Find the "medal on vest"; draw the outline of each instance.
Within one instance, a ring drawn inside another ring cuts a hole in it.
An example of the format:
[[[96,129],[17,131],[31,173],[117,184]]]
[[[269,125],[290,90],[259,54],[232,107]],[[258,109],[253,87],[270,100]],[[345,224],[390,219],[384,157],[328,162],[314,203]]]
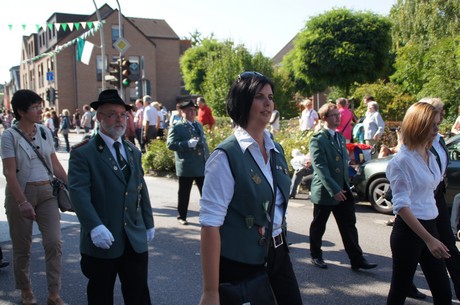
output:
[[[245,217],[245,220],[247,228],[250,229],[253,227],[255,219],[254,216],[250,215],[249,215]]]
[[[252,168],[251,170],[251,174],[250,174],[252,179],[255,183],[259,185],[260,183],[261,185],[262,180],[258,174],[253,172]]]

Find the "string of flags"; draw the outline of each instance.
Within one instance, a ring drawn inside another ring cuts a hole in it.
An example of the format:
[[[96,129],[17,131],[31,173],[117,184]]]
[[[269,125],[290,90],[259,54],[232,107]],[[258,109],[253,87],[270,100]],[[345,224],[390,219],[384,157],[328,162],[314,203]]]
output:
[[[86,41],[88,37],[93,36],[98,32],[102,25],[105,21],[104,20],[100,22],[98,21],[87,22],[65,23],[65,27],[63,23],[48,23],[47,26],[51,30],[54,26],[58,32],[61,27],[64,31],[68,29],[67,28],[71,31],[80,29],[80,27],[84,29],[88,28],[89,30],[85,32],[81,35],[62,45],[57,45],[53,51],[48,52],[40,54],[30,59],[25,60],[23,63],[32,62],[48,56],[53,56],[58,53],[67,48],[76,44],[80,41]],[[36,25],[37,32],[43,27],[40,25]],[[21,25],[22,29],[26,29],[27,25]],[[9,28],[12,29],[13,25]]]
[[[35,29],[38,33],[42,28],[43,30],[48,29],[52,30],[54,27],[58,32],[61,28],[64,32],[68,30],[70,31],[82,29],[87,29],[85,28],[91,29],[94,27],[99,27],[99,21],[90,21],[86,22],[76,22],[56,23],[34,24],[33,25],[29,24],[8,24],[9,31],[12,31],[18,28],[25,31],[31,28]]]

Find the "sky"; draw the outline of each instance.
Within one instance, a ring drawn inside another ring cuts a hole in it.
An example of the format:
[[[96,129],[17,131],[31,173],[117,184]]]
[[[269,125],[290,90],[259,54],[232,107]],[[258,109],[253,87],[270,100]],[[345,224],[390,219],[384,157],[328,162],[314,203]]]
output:
[[[300,31],[304,28],[306,22],[311,18],[335,8],[346,8],[356,11],[370,11],[377,14],[387,16],[397,0],[254,0],[229,0],[225,1],[213,0],[118,0],[123,15],[129,17],[136,17],[158,19],[164,19],[180,38],[190,37],[190,33],[197,31],[204,37],[209,37],[212,33],[217,40],[231,39],[237,44],[243,44],[252,52],[261,51],[266,57],[273,57]],[[10,80],[9,72],[10,68],[20,64],[20,57],[22,38],[36,32],[35,24],[44,24],[54,12],[91,15],[95,10],[94,2],[99,8],[106,3],[114,9],[118,8],[117,0],[16,0],[17,2],[2,6],[2,17],[0,21],[0,37],[3,43],[0,52],[0,84],[4,83]],[[26,30],[22,29],[22,24],[26,24]],[[11,30],[9,24],[13,25]]]

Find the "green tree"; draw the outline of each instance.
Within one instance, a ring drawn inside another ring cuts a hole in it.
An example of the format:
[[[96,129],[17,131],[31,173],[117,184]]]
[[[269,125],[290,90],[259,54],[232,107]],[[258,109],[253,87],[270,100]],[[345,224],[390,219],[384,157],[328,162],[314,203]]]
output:
[[[245,71],[257,71],[271,78],[273,74],[273,65],[271,59],[264,57],[259,51],[253,55],[242,45],[235,46],[231,40],[227,40],[222,42],[212,39],[203,39],[200,45],[188,49],[180,59],[180,64],[186,88],[190,93],[204,96],[213,111],[218,117],[226,114],[225,102],[230,86],[239,74]]]
[[[355,12],[345,9],[335,9],[312,18],[306,24],[305,28],[300,32],[295,40],[295,47],[283,61],[282,65],[289,75],[304,82],[310,90],[321,91],[330,86],[336,86],[349,93],[353,82],[372,82],[380,78],[386,78],[390,73],[392,60],[391,49],[391,38],[390,34],[391,24],[387,18],[368,12]]]
[[[449,113],[456,113],[460,91],[460,43],[460,38],[458,34],[460,30],[460,1],[456,0],[398,0],[391,10],[390,17],[394,26],[392,31],[393,47],[396,52],[395,72],[391,77],[392,81],[401,85],[404,90],[420,99],[427,96],[434,96],[442,98]]]

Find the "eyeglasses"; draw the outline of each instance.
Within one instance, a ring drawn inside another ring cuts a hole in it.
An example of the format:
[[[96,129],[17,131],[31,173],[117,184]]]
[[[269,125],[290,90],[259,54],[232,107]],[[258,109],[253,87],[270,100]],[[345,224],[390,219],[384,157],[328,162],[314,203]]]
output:
[[[115,113],[112,113],[108,114],[101,112],[97,112],[103,114],[105,116],[109,119],[117,118],[121,120],[125,119],[125,120],[129,117],[128,113],[119,114]]]
[[[260,73],[255,71],[248,71],[241,73],[238,77],[237,81],[239,82],[239,81],[254,77],[255,76],[259,77],[263,77],[265,76]]]
[[[29,110],[36,111],[43,110],[43,107],[38,105],[34,105],[36,106],[31,106],[27,109]]]

